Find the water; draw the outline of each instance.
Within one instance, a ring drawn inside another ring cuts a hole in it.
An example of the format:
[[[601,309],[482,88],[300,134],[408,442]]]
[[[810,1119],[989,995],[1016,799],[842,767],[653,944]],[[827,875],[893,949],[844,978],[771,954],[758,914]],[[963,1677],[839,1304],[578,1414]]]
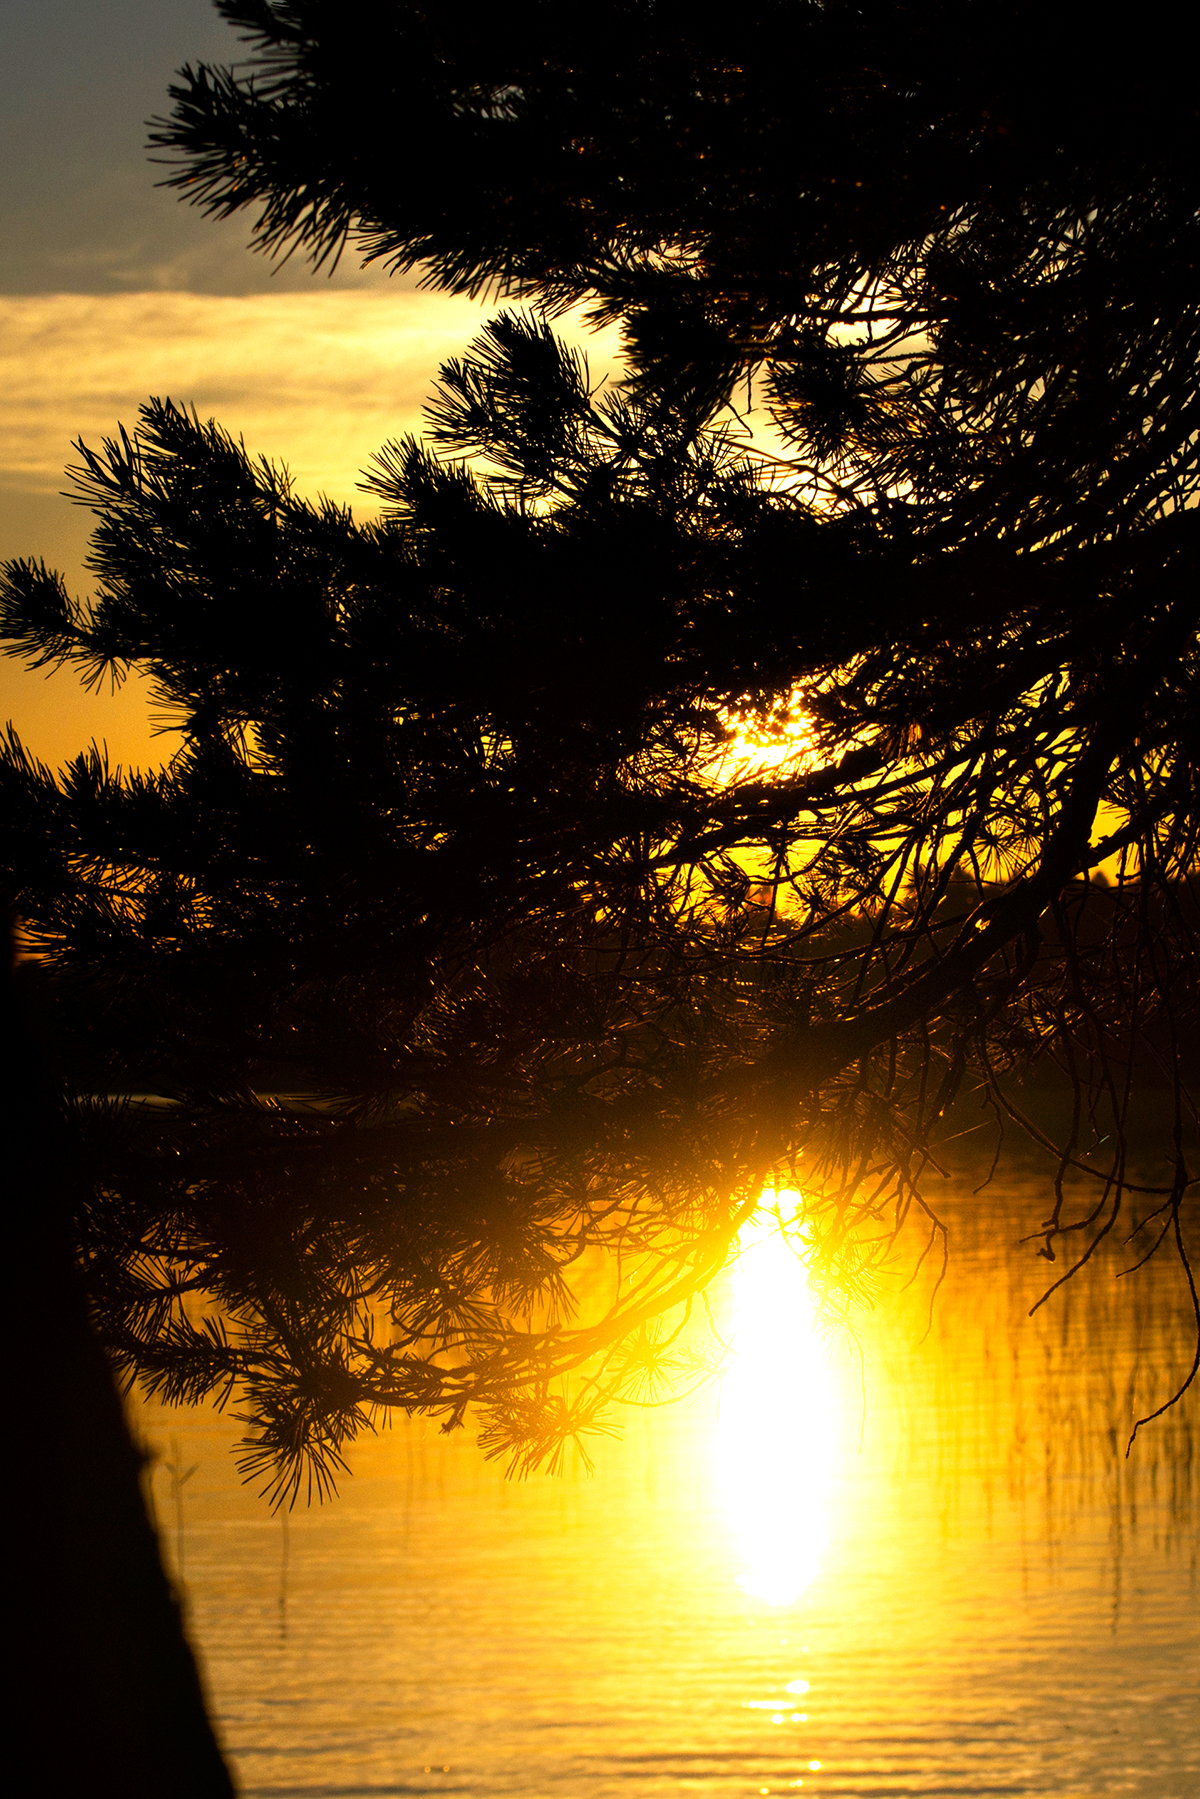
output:
[[[153,1484],[169,1556],[184,1552],[183,1582],[220,1732],[246,1799],[439,1793],[548,1799],[937,1794],[1137,1795],[1139,1799],[1195,1799],[1200,1792],[1200,1619],[1194,1469],[1197,1399],[1143,1431],[1128,1462],[1123,1453],[1132,1420],[1168,1396],[1193,1356],[1186,1283],[1167,1256],[1122,1282],[1118,1251],[1028,1321],[1024,1315],[1051,1271],[1016,1240],[1046,1213],[1044,1176],[1017,1172],[974,1200],[963,1183],[939,1201],[952,1228],[952,1264],[928,1330],[929,1272],[861,1320],[862,1361],[845,1338],[825,1347],[796,1402],[799,1434],[740,1427],[736,1383],[673,1410],[634,1414],[622,1443],[599,1442],[596,1471],[508,1484],[465,1435],[405,1422],[359,1446],[339,1500],[281,1523],[238,1483],[227,1449],[235,1428],[213,1415],[138,1407],[139,1430],[190,1478],[176,1496],[162,1463]]]

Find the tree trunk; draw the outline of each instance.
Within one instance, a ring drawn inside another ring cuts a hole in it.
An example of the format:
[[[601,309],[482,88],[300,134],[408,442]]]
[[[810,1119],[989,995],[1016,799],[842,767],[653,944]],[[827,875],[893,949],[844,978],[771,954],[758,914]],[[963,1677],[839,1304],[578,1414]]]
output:
[[[83,1288],[75,1267],[70,1224],[74,1172],[62,1122],[21,1013],[19,987],[6,954],[2,979],[4,1160],[9,1242],[13,1244],[9,1381],[9,1479],[17,1503],[13,1543],[19,1597],[11,1639],[17,1684],[16,1730],[28,1753],[28,1790],[98,1799],[232,1799],[233,1785],[206,1713],[200,1680],[140,1490],[140,1464],[107,1361],[90,1327]]]

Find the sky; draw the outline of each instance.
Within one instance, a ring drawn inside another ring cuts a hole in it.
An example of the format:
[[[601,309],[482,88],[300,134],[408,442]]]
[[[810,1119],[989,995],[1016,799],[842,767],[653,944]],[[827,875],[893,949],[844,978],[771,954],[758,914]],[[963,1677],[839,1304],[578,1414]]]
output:
[[[371,507],[355,487],[361,470],[383,441],[419,427],[421,405],[445,356],[462,352],[488,313],[477,303],[420,290],[418,275],[393,279],[346,256],[332,279],[296,258],[281,267],[248,250],[249,216],[216,224],[156,184],[162,175],[145,148],[148,119],[167,110],[171,77],[186,61],[237,62],[244,46],[206,0],[6,0],[0,59],[0,159],[9,176],[0,191],[0,380],[6,399],[0,418],[0,558],[40,556],[63,573],[75,594],[91,590],[84,563],[92,515],[61,496],[74,438],[96,446],[151,395],[166,396],[216,418],[254,451],[287,463],[304,495],[325,493],[365,515]],[[0,723],[9,717],[30,749],[55,765],[97,738],[115,763],[147,765],[162,760],[170,741],[151,737],[143,685],[133,680],[117,695],[87,695],[70,672],[35,674],[0,658]]]

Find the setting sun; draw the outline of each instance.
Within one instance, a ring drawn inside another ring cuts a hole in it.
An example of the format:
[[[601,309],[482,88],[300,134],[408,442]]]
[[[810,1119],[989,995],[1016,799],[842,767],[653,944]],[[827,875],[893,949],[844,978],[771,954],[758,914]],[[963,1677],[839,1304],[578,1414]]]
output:
[[[739,1583],[748,1594],[778,1606],[792,1603],[816,1576],[828,1534],[828,1514],[836,1435],[833,1379],[816,1323],[815,1309],[797,1239],[784,1233],[789,1221],[786,1211],[763,1209],[742,1230],[733,1277],[732,1363],[723,1383],[715,1448],[718,1479],[731,1520],[741,1568]],[[798,1197],[781,1191],[774,1199],[780,1209]]]
[[[1189,66],[1162,11],[1105,33],[1071,7],[931,4],[439,8],[294,0],[16,0],[5,12],[6,253],[0,291],[0,870],[7,902],[5,1148],[16,1703],[34,1794],[206,1799],[453,1794],[478,1799],[871,1799],[990,1793],[1200,1799],[1196,1721],[1200,1175],[1200,358],[1200,129]]]

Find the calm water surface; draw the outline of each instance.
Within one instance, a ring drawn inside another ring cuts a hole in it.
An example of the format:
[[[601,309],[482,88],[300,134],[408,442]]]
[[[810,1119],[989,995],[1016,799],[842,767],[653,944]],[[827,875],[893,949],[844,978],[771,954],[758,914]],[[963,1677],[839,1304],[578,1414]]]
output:
[[[783,1274],[767,1260],[722,1299],[741,1354],[725,1386],[666,1412],[635,1413],[621,1443],[598,1442],[595,1471],[510,1485],[464,1435],[404,1422],[358,1446],[340,1499],[281,1523],[237,1479],[228,1450],[236,1428],[212,1414],[137,1407],[138,1429],[159,1453],[153,1491],[170,1559],[180,1572],[220,1731],[246,1799],[432,1793],[642,1799],[664,1796],[1010,1794],[1195,1799],[1200,1795],[1200,1625],[1194,1451],[1200,1399],[1144,1430],[1129,1461],[1123,1455],[1131,1421],[1167,1396],[1193,1357],[1186,1283],[1167,1255],[1128,1280],[1115,1277],[1135,1256],[1117,1251],[1030,1320],[1024,1316],[1050,1271],[1016,1241],[1046,1213],[1041,1169],[972,1197],[966,1184],[938,1199],[953,1235],[950,1271],[927,1334],[929,1279],[859,1315],[861,1344],[814,1339],[803,1307],[767,1303]],[[793,1318],[774,1339],[760,1320]],[[764,1372],[785,1361],[791,1384]]]

